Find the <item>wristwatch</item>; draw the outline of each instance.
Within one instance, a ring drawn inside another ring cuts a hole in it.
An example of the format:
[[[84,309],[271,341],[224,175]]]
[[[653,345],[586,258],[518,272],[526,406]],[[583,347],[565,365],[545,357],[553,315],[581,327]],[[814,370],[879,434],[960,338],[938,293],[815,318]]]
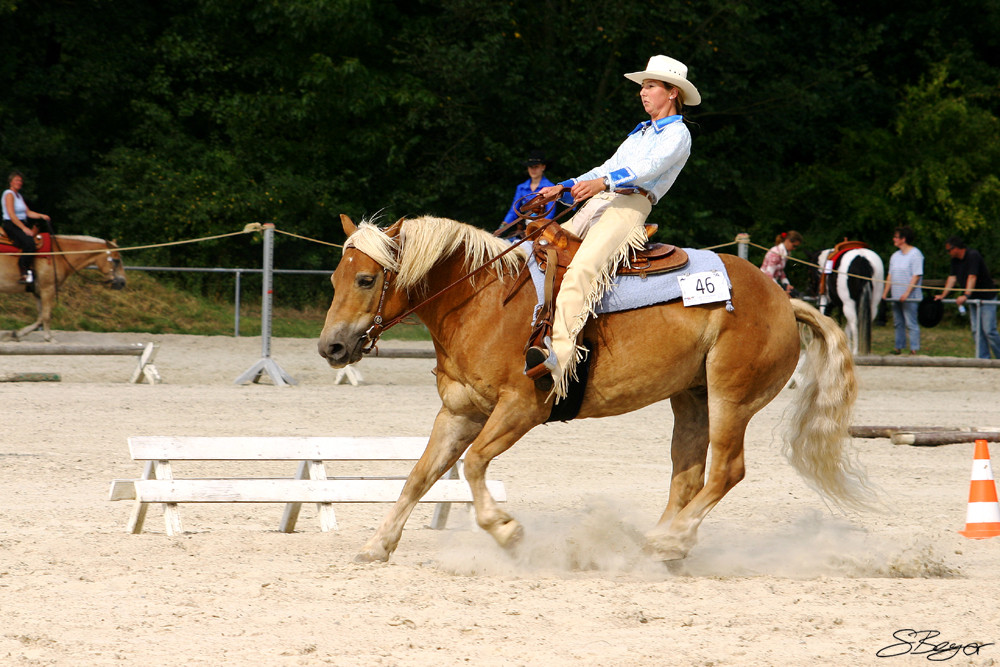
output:
[[[613,184],[609,176],[604,176],[603,180],[605,184],[605,191],[610,192],[613,190]]]

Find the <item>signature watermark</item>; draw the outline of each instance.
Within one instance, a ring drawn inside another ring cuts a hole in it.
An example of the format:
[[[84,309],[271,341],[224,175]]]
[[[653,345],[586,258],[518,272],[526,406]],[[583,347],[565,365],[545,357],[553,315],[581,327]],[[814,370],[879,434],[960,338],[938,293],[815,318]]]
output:
[[[962,644],[946,641],[937,641],[941,634],[938,630],[899,629],[892,634],[895,642],[877,651],[876,656],[882,658],[887,658],[905,655],[914,655],[925,656],[928,661],[944,661],[949,660],[959,655],[970,656],[978,655],[981,649],[995,644],[975,641]]]

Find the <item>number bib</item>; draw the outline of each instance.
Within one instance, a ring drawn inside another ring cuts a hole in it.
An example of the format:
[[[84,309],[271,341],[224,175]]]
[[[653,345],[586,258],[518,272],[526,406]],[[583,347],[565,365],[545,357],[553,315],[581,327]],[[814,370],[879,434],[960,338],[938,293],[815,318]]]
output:
[[[685,307],[730,300],[730,292],[728,282],[725,276],[717,270],[677,276],[677,280],[682,292],[683,303]]]

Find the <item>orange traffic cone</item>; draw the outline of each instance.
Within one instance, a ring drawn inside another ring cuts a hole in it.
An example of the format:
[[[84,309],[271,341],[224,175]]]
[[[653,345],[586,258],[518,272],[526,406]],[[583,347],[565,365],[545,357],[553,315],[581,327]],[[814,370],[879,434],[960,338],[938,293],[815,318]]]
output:
[[[1000,535],[1000,505],[992,472],[988,447],[985,439],[975,440],[974,459],[971,474],[971,480],[966,529],[958,532],[968,538],[977,539],[984,539]]]

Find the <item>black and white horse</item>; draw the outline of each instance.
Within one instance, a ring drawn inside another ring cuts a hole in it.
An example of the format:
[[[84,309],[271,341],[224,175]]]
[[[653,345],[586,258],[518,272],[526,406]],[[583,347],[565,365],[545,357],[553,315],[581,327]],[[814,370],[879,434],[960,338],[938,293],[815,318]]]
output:
[[[884,286],[885,271],[882,259],[872,250],[862,246],[840,251],[832,248],[821,251],[817,258],[818,269],[825,274],[818,282],[824,286],[822,290],[817,289],[818,307],[824,314],[829,315],[839,308],[846,320],[845,330],[852,352],[857,355],[859,346],[859,316],[865,316],[869,331],[871,322],[876,317]],[[868,313],[863,315],[858,313],[858,305],[862,298],[862,291],[870,289]]]

